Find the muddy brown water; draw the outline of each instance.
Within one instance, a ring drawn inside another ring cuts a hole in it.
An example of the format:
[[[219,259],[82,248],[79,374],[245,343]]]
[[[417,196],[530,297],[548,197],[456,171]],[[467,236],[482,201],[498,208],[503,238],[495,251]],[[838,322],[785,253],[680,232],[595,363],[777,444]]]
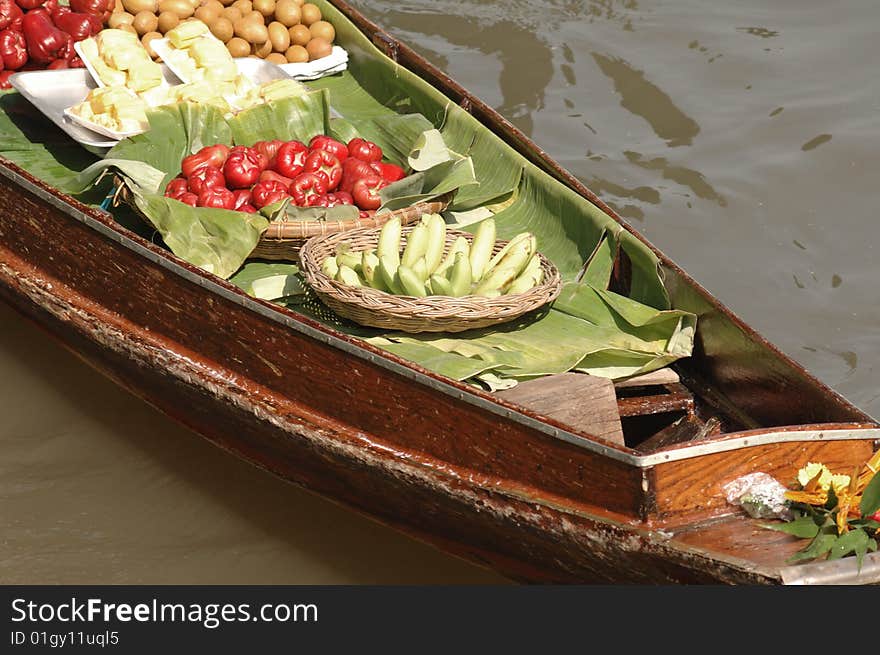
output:
[[[880,168],[880,86],[872,64],[880,59],[880,43],[875,36],[880,7],[874,0],[780,2],[699,0],[597,2],[418,0],[402,2],[353,1],[365,14],[409,43],[506,116],[610,204],[638,230],[771,341],[869,414],[880,417],[880,294],[877,290],[878,206],[877,172]],[[446,555],[273,478],[217,450],[105,380],[7,308],[0,305],[0,583],[501,583],[497,575]]]

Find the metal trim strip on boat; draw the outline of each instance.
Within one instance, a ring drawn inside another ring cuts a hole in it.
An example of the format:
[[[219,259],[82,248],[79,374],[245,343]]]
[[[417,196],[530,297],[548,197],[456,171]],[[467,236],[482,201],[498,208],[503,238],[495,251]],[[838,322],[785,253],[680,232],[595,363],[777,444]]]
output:
[[[843,558],[793,566],[784,567],[780,569],[781,577],[785,585],[859,585],[880,583],[880,553],[869,553],[864,556],[860,565],[855,557]]]
[[[644,468],[659,464],[743,448],[782,442],[859,439],[880,439],[880,428],[798,431],[782,430],[686,447],[647,455],[639,455],[603,445],[574,433],[564,430],[464,391],[392,360],[377,355],[351,343],[286,316],[252,299],[242,291],[232,290],[210,279],[207,273],[194,272],[173,261],[171,257],[157,253],[142,244],[83,212],[28,179],[5,166],[0,166],[3,176],[110,239],[183,278],[244,307],[310,337],[448,395],[576,446],[635,467]]]

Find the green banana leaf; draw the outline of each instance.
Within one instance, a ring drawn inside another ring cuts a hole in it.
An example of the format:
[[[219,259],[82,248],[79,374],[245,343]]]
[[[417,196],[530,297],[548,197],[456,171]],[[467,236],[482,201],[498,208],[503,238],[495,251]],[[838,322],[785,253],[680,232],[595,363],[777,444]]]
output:
[[[268,269],[250,269],[251,261],[233,270],[234,258],[213,268],[219,274],[250,275],[247,292],[267,296],[289,294],[273,300],[325,322],[336,330],[357,336],[439,373],[491,389],[503,388],[532,377],[571,369],[618,379],[654,369],[691,354],[696,317],[671,309],[654,252],[599,209],[514,150],[440,92],[387,58],[334,7],[321,0],[314,1],[337,30],[337,42],[349,52],[348,70],[308,83],[312,88],[326,91],[314,105],[333,106],[333,118],[323,114],[323,130],[346,140],[356,135],[376,141],[394,162],[405,166],[419,135],[438,130],[451,158],[433,165],[449,165],[464,156],[472,167],[476,183],[460,185],[446,217],[449,224],[473,231],[479,221],[494,215],[500,238],[507,238],[524,229],[536,234],[541,251],[555,262],[567,283],[561,298],[546,310],[496,328],[452,335],[384,333],[361,327],[333,315],[292,282],[297,273]],[[191,114],[156,117],[152,132],[119,144],[111,157],[136,159],[164,173],[163,182],[175,174],[183,156],[210,142],[231,142],[291,126],[262,115],[253,119],[262,126],[247,133],[248,126]],[[38,131],[24,128],[28,121],[18,114],[10,132],[0,129],[0,155],[27,161],[26,169],[63,188],[95,159],[77,147],[56,129],[53,138],[29,138]],[[607,291],[615,256],[623,252],[631,263],[632,281],[628,299]],[[206,239],[229,238],[219,217],[217,224],[190,219],[194,237],[183,240],[188,247],[204,246]],[[428,188],[423,175],[420,189],[410,179],[407,193],[415,198]],[[150,178],[149,170],[126,169],[129,180]],[[292,135],[313,134],[315,128],[306,126]],[[413,159],[422,162],[422,152]]]
[[[283,217],[288,220],[342,220],[356,217],[358,211],[353,207],[319,208],[299,208],[288,202],[275,204],[257,215],[191,206],[162,196],[165,185],[179,173],[181,159],[207,145],[245,143],[274,139],[308,141],[316,134],[326,133],[330,112],[327,90],[318,90],[252,108],[227,119],[220,110],[210,106],[188,103],[162,107],[148,113],[150,128],[147,132],[119,142],[105,158],[86,168],[69,183],[79,192],[98,182],[111,170],[122,179],[131,193],[133,203],[158,231],[171,251],[186,261],[224,278],[234,273],[250,255],[271,220]],[[417,201],[430,199],[476,183],[470,158],[460,156],[455,162],[441,161],[383,190],[386,200],[380,212],[405,207]],[[394,116],[384,118],[382,129],[394,135],[400,149],[408,139],[411,153],[416,145],[418,152],[447,151],[441,136],[433,135],[430,149],[424,146],[429,137],[406,131],[426,126],[426,118]]]

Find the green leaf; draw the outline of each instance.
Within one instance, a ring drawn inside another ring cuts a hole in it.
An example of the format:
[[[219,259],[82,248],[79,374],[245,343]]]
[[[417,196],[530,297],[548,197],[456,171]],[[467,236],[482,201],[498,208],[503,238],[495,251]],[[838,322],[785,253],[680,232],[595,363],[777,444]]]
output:
[[[312,137],[329,132],[329,99],[326,91],[318,90],[294,97],[287,97],[277,101],[259,105],[238,113],[228,121],[234,143],[242,145],[252,145],[259,140],[298,140],[307,144]]]
[[[410,168],[414,171],[425,171],[437,165],[460,157],[454,156],[446,145],[439,130],[435,129],[429,129],[420,134],[414,143],[407,159]]]
[[[788,558],[788,562],[794,562],[819,558],[829,552],[839,538],[834,534],[819,533],[811,542],[807,547]]]
[[[824,505],[824,509],[830,511],[836,508],[838,504],[838,498],[835,490],[832,484],[828,489],[826,501]]]
[[[819,527],[812,518],[805,516],[801,516],[791,521],[782,523],[772,523],[762,524],[762,527],[792,535],[799,538],[808,538],[812,539],[819,534]]]
[[[875,473],[864,490],[862,496],[859,507],[862,515],[867,516],[871,515],[880,510],[880,473]]]
[[[287,263],[256,261],[248,261],[241,268],[228,278],[229,282],[237,286],[247,293],[253,294],[253,283],[257,280],[277,276],[285,276],[296,275],[300,272],[299,267],[294,264]]]
[[[476,177],[472,161],[468,158],[442,162],[427,170],[415,173],[385,187],[378,192],[383,203],[378,212],[392,211],[410,206],[417,203],[431,200],[469,185],[476,184]]]
[[[189,206],[184,203],[160,195],[133,193],[134,201],[138,208],[147,216],[159,232],[170,249],[181,258],[224,279],[235,272],[254,249],[269,221],[258,214],[247,214],[228,210]]]
[[[861,566],[862,560],[868,549],[870,539],[865,531],[861,530],[851,530],[838,537],[828,552],[828,560],[838,559],[853,553],[857,556],[859,567]]]

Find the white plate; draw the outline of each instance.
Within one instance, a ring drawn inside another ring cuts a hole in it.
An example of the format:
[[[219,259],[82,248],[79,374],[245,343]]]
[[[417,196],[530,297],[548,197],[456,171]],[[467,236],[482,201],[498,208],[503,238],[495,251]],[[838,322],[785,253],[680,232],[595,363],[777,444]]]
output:
[[[101,87],[107,86],[105,82],[101,79],[99,75],[88,58],[83,54],[80,42],[74,42],[74,48],[77,54],[83,62],[87,70],[97,85]],[[169,86],[177,83],[177,79],[172,72],[166,68],[163,68],[163,79],[160,86]]]
[[[164,64],[168,66],[178,79],[185,83],[189,83],[195,81],[177,63],[172,55],[179,54],[184,56],[190,58],[185,49],[178,49],[171,45],[167,37],[152,40],[151,46],[161,59]],[[222,41],[218,39],[209,32],[197,38],[212,39],[223,45]]]
[[[334,45],[330,54],[322,58],[310,62],[281,64],[279,67],[290,76],[297,80],[312,80],[347,69],[348,53],[342,47]]]
[[[13,74],[8,78],[11,85],[48,118],[77,142],[96,154],[103,154],[118,142],[72,121],[64,112],[66,108],[83,101],[90,91],[98,86],[85,68],[71,68],[52,70],[22,71]]]
[[[70,108],[65,108],[63,113],[66,118],[86,128],[116,141],[132,136],[143,133],[148,128],[128,132],[111,130],[105,126],[95,123],[80,116],[72,112]]]

